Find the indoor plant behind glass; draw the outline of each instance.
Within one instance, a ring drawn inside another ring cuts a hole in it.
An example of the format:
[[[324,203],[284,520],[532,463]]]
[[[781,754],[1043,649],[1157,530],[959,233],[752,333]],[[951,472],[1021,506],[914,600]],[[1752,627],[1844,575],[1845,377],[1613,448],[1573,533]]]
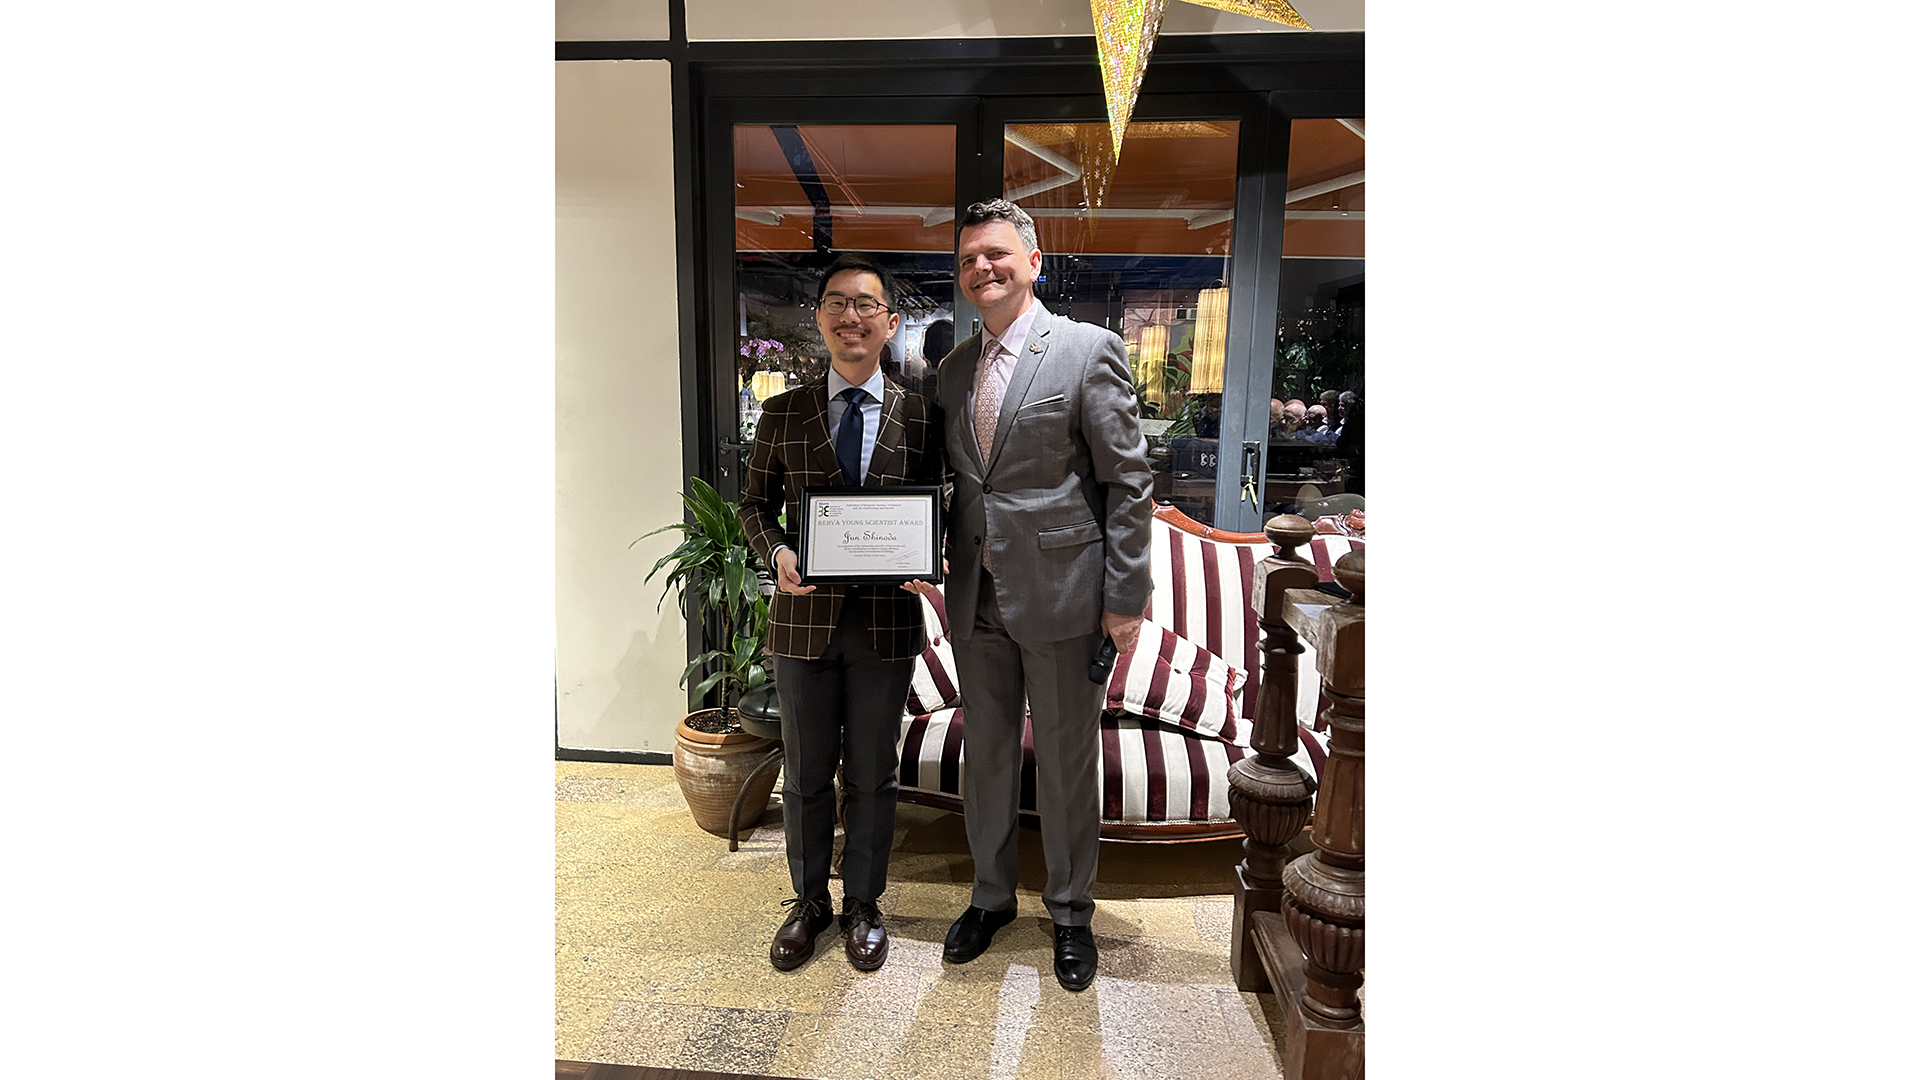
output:
[[[735,719],[738,698],[770,680],[766,643],[768,610],[759,558],[749,544],[736,505],[723,499],[708,483],[691,477],[692,495],[682,496],[693,521],[669,524],[644,535],[679,529],[683,537],[679,546],[658,561],[645,579],[649,584],[662,569],[669,571],[664,588],[676,591],[689,626],[706,625],[713,646],[692,659],[682,674],[680,686],[699,675],[691,696],[697,700],[718,687],[720,708],[694,710],[676,728],[674,763],[676,778],[699,827],[725,836],[734,802],[748,776],[772,753],[777,743],[745,732]],[[769,768],[759,773],[741,806],[739,824],[747,828],[761,821],[778,772]]]

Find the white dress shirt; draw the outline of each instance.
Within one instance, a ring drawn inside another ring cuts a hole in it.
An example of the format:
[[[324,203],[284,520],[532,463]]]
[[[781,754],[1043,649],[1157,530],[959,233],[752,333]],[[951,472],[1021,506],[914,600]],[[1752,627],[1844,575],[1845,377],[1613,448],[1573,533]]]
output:
[[[861,454],[861,477],[848,477],[849,484],[861,484],[869,467],[876,442],[884,393],[884,373],[877,367],[872,376],[860,387],[869,396],[862,406],[863,440]],[[841,376],[837,369],[830,367],[827,379],[828,401],[827,406],[829,434],[836,438],[848,403],[839,397],[842,391],[853,385]]]
[[[982,352],[978,376],[967,400],[969,415],[973,413],[982,379],[995,379],[1004,407],[1005,391],[1031,330],[1032,324],[1043,305],[1036,299],[1024,312],[1011,323],[1003,336],[997,337],[982,326]],[[1002,351],[996,353],[993,346],[997,344]]]

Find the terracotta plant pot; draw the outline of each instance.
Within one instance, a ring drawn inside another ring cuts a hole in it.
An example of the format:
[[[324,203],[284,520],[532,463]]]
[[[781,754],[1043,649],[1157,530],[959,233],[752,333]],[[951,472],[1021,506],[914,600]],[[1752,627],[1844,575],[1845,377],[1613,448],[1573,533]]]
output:
[[[689,714],[676,728],[673,761],[676,778],[696,824],[705,831],[726,836],[732,807],[747,777],[774,752],[777,741],[744,733],[712,734],[690,727],[686,720],[719,715],[720,710],[710,709]],[[743,830],[756,826],[762,819],[780,770],[771,767],[758,775],[742,803],[738,825]]]

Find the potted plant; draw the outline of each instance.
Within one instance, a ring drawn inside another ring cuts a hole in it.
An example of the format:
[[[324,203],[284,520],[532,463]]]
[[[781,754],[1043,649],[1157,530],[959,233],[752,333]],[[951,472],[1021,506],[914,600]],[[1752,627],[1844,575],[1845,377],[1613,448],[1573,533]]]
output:
[[[673,759],[676,777],[697,824],[707,831],[725,836],[734,803],[748,777],[767,759],[778,743],[746,732],[738,723],[736,709],[739,697],[771,680],[766,645],[768,611],[760,561],[748,542],[736,505],[725,500],[709,485],[697,477],[691,479],[692,494],[682,497],[693,521],[669,524],[644,536],[675,529],[684,534],[680,544],[656,563],[645,582],[667,569],[661,604],[668,590],[677,592],[681,611],[691,626],[704,624],[719,634],[712,647],[692,659],[679,681],[682,688],[699,675],[691,695],[697,699],[718,687],[720,708],[691,711],[677,726]],[[741,805],[739,824],[748,828],[762,819],[778,770],[761,770]]]

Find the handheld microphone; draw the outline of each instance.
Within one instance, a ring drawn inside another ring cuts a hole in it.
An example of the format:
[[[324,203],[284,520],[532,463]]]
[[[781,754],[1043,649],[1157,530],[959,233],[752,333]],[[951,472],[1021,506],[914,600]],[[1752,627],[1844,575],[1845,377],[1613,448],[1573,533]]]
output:
[[[1088,677],[1091,682],[1098,684],[1104,684],[1109,680],[1114,662],[1117,655],[1117,649],[1110,635],[1104,641],[1089,666]]]

